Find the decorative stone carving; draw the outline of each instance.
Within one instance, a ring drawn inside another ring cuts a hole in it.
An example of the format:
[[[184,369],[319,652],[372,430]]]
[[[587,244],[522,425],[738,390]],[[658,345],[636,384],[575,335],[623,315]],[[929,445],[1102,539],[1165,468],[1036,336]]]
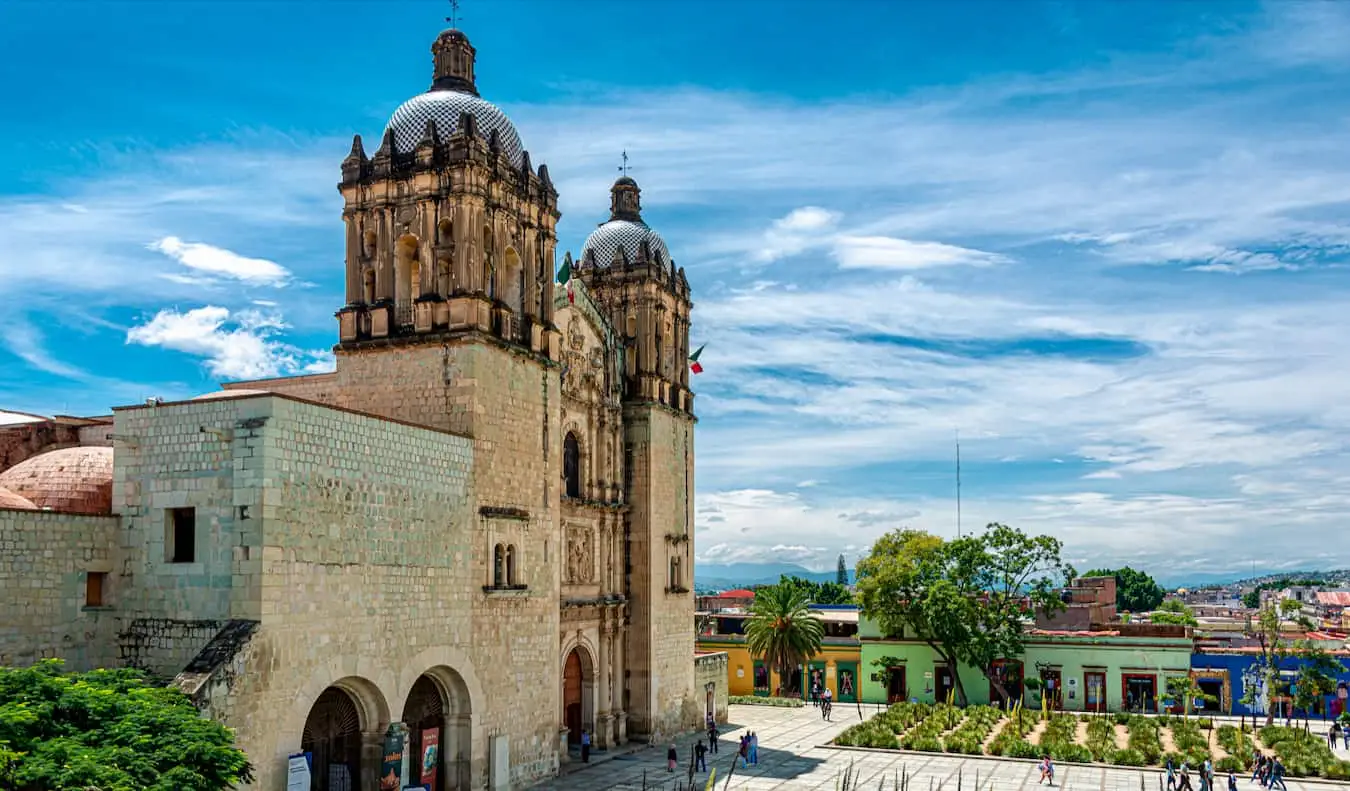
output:
[[[568,581],[579,584],[589,583],[593,581],[594,575],[594,563],[591,533],[589,529],[582,527],[573,527],[569,532],[567,565]]]

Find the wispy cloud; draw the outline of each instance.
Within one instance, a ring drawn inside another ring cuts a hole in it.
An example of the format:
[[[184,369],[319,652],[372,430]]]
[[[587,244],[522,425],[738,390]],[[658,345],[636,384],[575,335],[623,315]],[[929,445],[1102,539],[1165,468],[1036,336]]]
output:
[[[199,242],[185,242],[175,236],[166,236],[150,244],[149,249],[165,254],[189,269],[206,276],[207,281],[220,277],[237,280],[252,285],[284,286],[292,276],[286,268],[268,260],[242,256],[230,250]]]

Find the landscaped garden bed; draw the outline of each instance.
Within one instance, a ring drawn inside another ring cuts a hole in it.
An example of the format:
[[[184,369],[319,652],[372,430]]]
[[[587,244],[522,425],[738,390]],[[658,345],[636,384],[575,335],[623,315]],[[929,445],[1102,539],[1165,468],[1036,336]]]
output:
[[[989,706],[954,707],[949,705],[901,702],[837,735],[834,743],[843,746],[1027,758],[1038,758],[1047,754],[1057,761],[1139,767],[1164,765],[1169,757],[1177,767],[1184,762],[1195,768],[1208,759],[1214,761],[1216,772],[1244,772],[1255,750],[1280,756],[1288,777],[1320,777],[1350,781],[1350,762],[1335,758],[1323,738],[1296,728],[1268,726],[1253,734],[1250,728],[1225,725],[1215,728],[1210,719],[1161,715],[1043,713],[1030,710],[1005,711]]]
[[[762,696],[745,696],[733,695],[728,697],[729,704],[752,705],[788,708],[799,708],[805,705],[801,699],[797,698]]]

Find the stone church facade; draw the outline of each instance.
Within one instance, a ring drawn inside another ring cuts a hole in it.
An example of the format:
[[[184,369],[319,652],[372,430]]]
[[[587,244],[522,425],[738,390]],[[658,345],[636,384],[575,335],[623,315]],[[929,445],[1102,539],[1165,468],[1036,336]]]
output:
[[[518,788],[555,773],[584,728],[601,747],[701,725],[715,694],[695,681],[693,575],[693,395],[688,382],[689,285],[658,234],[642,220],[639,186],[624,176],[612,188],[610,216],[563,265],[570,283],[560,286],[556,258],[557,193],[544,166],[535,168],[509,119],[477,94],[474,47],[454,29],[433,44],[434,85],[396,110],[373,156],[358,137],[340,169],[346,244],[345,289],[334,373],[233,384],[195,400],[116,408],[111,418],[0,421],[0,445],[15,462],[0,471],[0,606],[17,616],[0,627],[0,664],[60,656],[77,668],[130,664],[174,680],[209,714],[232,726],[257,767],[257,788],[281,789],[290,755],[310,753],[314,789],[401,787],[427,781],[436,789]],[[405,759],[391,774],[385,761],[390,744],[404,744]]]

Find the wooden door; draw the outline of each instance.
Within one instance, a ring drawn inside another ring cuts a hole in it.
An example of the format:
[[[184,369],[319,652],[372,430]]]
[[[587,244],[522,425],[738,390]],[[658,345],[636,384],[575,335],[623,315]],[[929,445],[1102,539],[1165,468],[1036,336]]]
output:
[[[1085,711],[1100,713],[1106,711],[1106,674],[1102,672],[1084,672]]]

